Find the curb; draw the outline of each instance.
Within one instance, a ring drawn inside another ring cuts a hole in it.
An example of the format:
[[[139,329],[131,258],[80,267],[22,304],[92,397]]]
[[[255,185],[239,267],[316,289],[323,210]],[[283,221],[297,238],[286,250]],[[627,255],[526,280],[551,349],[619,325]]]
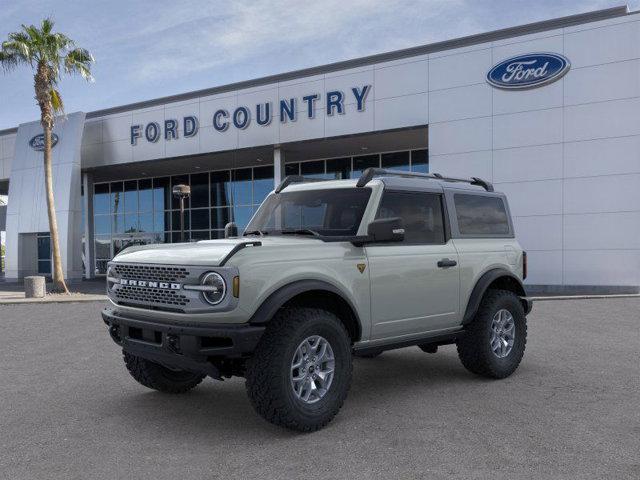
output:
[[[42,298],[18,298],[0,299],[0,305],[31,304],[67,303],[81,303],[90,302],[107,301],[107,295],[95,295],[85,294],[87,295],[75,296],[72,295],[67,297],[61,296],[58,298],[50,298],[46,297]]]
[[[527,297],[529,300],[536,301],[571,300],[594,299],[607,299],[630,298],[640,298],[640,294],[612,294],[608,295],[602,294],[596,294],[592,295],[578,295],[556,296],[531,296]]]

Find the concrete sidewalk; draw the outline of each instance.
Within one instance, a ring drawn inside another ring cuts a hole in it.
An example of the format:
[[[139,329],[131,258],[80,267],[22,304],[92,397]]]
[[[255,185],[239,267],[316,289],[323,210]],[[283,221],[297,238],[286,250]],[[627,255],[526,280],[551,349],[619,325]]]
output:
[[[24,303],[55,303],[78,302],[107,301],[107,297],[105,293],[106,284],[103,278],[87,280],[77,282],[72,282],[68,283],[70,295],[48,293],[44,298],[25,298],[24,285],[21,283],[11,282],[0,282],[0,305]],[[47,282],[46,287],[47,292],[51,291],[52,284]]]

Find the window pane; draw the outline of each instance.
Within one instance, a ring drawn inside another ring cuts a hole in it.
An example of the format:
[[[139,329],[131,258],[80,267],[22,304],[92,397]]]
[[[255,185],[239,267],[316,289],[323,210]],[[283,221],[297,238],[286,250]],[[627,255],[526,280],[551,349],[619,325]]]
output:
[[[38,261],[38,273],[43,274],[51,274],[51,261],[43,260],[45,261],[42,260]]]
[[[209,221],[209,208],[205,209],[191,209],[191,229],[196,230],[207,230],[210,228]]]
[[[232,175],[233,181],[232,185],[233,193],[233,201],[235,205],[252,205],[252,170],[249,168],[245,169],[232,170]]]
[[[95,254],[97,259],[111,259],[110,250],[110,236],[95,236]]]
[[[148,213],[146,214],[139,214],[139,231],[144,232],[154,232],[153,218],[153,214]]]
[[[152,180],[150,179],[138,180],[138,188],[139,210],[141,212],[152,212],[153,208],[153,197]]]
[[[300,164],[298,163],[289,163],[285,164],[285,176],[294,175],[299,175],[300,168]]]
[[[124,213],[123,196],[123,182],[111,182],[111,213]]]
[[[110,205],[109,186],[108,182],[103,184],[98,184],[94,185],[94,199],[93,197],[94,214],[106,214],[110,213]]]
[[[381,155],[381,160],[382,168],[387,168],[397,170],[406,171],[410,171],[410,166],[409,157],[410,155],[408,151],[402,152],[386,153]]]
[[[191,208],[209,207],[209,173],[191,174]]]
[[[98,235],[103,234],[110,234],[111,230],[111,215],[96,215],[94,218],[94,234]]]
[[[170,181],[169,177],[164,177],[160,178],[153,178],[153,191],[154,210],[159,211],[166,210],[171,208],[171,200]]]
[[[211,233],[211,239],[220,239],[224,238],[224,230],[212,230]]]
[[[253,203],[257,204],[261,203],[274,188],[273,166],[266,166],[264,167],[258,167],[254,168],[253,197]]]
[[[209,240],[210,238],[210,233],[207,229],[207,231],[192,231],[191,234],[191,240],[194,241],[205,240]]]
[[[226,224],[230,222],[230,209],[225,207],[221,208],[215,208],[211,209],[211,229],[223,229]]]
[[[169,212],[160,211],[153,214],[154,220],[154,224],[153,231],[157,232],[161,232],[165,231],[170,230],[170,222],[171,220]]]
[[[389,218],[398,217],[402,220],[405,231],[404,243],[415,244],[439,244],[444,243],[444,233],[441,195],[425,193],[409,193],[385,191],[376,218]]]
[[[424,173],[429,173],[428,154],[428,150],[415,150],[411,152],[411,156],[412,166],[411,170],[415,172]]]
[[[300,167],[301,175],[312,178],[325,178],[325,163],[323,159],[319,161],[301,162]]]
[[[178,176],[171,176],[171,186],[172,188],[177,185],[189,185],[189,175],[180,175]],[[178,198],[174,197],[171,192],[172,209],[180,209],[180,202]],[[190,208],[190,198],[186,198],[184,202],[184,208]]]
[[[233,206],[233,212],[234,220],[237,225],[238,229],[244,229],[248,224],[253,214],[253,210],[251,206]]]
[[[113,222],[112,223],[112,233],[116,234],[117,233],[124,233],[124,226],[125,222],[124,219],[124,215],[113,215],[112,218]]]
[[[379,159],[379,155],[369,155],[357,157],[353,157],[353,171],[351,174],[351,178],[359,178],[362,174],[365,169],[371,167],[380,167]]]
[[[37,235],[37,242],[38,260],[51,260],[51,247],[50,236],[46,235]]]
[[[134,181],[124,181],[124,208],[125,213],[138,211],[138,202],[137,181],[133,180]]]
[[[497,197],[463,194],[454,194],[454,200],[459,230],[462,235],[482,235],[486,234],[495,235],[508,235],[510,232],[508,218],[503,200]]]
[[[225,206],[230,205],[230,171],[211,172],[211,207],[220,206]]]
[[[177,210],[172,212],[172,231],[181,231],[180,217],[181,218],[180,212],[181,211]],[[190,219],[190,210],[185,210],[184,215],[184,229],[189,231]]]
[[[351,165],[351,157],[345,158],[331,159],[326,161],[326,170],[329,178],[342,179],[347,179],[350,177]]]

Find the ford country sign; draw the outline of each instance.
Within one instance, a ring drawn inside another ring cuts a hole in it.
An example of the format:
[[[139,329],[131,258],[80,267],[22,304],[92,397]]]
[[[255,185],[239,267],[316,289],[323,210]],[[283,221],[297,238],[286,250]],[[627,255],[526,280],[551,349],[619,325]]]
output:
[[[44,151],[45,147],[45,143],[44,134],[39,134],[31,138],[29,144],[34,150],[39,151]],[[59,139],[56,134],[52,133],[51,136],[51,146],[52,148],[57,144]]]
[[[494,66],[487,74],[487,82],[496,88],[505,89],[525,89],[538,87],[552,82],[562,77],[570,69],[570,63],[568,59],[560,54],[550,53],[533,53],[510,58],[503,61]]]

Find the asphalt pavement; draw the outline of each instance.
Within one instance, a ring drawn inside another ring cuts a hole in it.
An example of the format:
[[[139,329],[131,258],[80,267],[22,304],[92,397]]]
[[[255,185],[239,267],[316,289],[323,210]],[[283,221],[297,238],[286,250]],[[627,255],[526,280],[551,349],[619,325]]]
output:
[[[529,317],[529,339],[523,363],[513,377],[497,382],[472,376],[460,364],[453,346],[445,347],[432,356],[414,347],[386,353],[375,359],[356,359],[352,387],[343,409],[327,429],[311,434],[292,433],[268,424],[254,413],[245,395],[244,380],[237,378],[220,383],[209,379],[189,394],[171,397],[144,388],[131,379],[98,314],[103,303],[0,305],[0,478],[14,479],[276,479],[508,478],[513,479],[640,479],[640,298],[619,298],[615,299],[539,301]]]

